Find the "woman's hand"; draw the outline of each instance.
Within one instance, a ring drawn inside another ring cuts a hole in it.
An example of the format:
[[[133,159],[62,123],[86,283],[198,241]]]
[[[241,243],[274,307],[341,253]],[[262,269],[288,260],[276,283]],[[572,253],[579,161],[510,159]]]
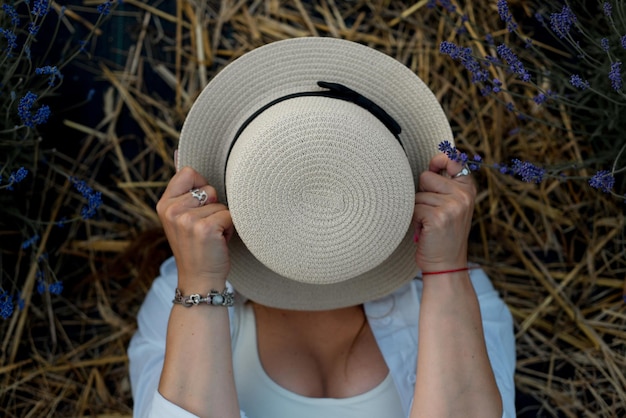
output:
[[[502,417],[502,401],[490,363],[486,348],[479,303],[469,273],[465,272],[441,274],[424,281],[420,306],[417,371],[414,401],[410,417],[436,416]],[[439,154],[430,161],[429,169],[420,176],[419,192],[416,194],[414,220],[416,227],[417,246],[416,261],[423,272],[442,272],[467,267],[468,238],[474,206],[476,191],[471,176],[452,177],[462,170],[462,165],[452,161],[444,154]]]
[[[168,323],[165,356],[158,390],[166,399],[198,416],[239,417],[239,409],[233,375],[232,354],[228,309],[208,305],[189,307],[173,304]],[[217,202],[216,192],[201,175],[189,167],[184,167],[172,178],[157,206],[157,210],[176,260],[178,271],[178,286],[184,295],[209,293],[213,289],[222,291],[230,266],[227,242],[234,232],[230,214],[226,206]],[[201,201],[189,192],[196,189],[206,192],[207,201]]]
[[[157,211],[177,263],[179,274],[179,286],[184,293],[208,293],[211,289],[222,290],[230,268],[230,262],[227,244],[234,231],[231,216],[226,206],[217,202],[216,192],[198,172],[186,166],[174,175],[157,205]],[[196,189],[206,192],[207,200],[203,204],[189,192]]]
[[[442,271],[467,267],[468,240],[476,193],[476,188],[470,176],[451,177],[460,172],[463,167],[458,163],[451,160],[444,154],[438,154],[430,161],[429,170],[421,174],[419,184],[419,191],[415,197],[415,207],[413,219],[415,227],[415,239],[417,243],[416,262],[421,269],[429,272]]]

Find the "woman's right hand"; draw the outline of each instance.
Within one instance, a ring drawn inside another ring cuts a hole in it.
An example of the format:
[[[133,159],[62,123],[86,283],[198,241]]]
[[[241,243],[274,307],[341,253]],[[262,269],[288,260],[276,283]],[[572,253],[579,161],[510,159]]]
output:
[[[207,293],[211,290],[222,290],[230,268],[230,262],[227,243],[234,231],[230,213],[225,205],[217,202],[216,190],[197,172],[189,167],[184,167],[173,176],[157,205],[157,211],[177,264],[179,275],[179,287],[184,294],[193,293]],[[202,205],[189,191],[199,189],[207,193],[207,201]]]

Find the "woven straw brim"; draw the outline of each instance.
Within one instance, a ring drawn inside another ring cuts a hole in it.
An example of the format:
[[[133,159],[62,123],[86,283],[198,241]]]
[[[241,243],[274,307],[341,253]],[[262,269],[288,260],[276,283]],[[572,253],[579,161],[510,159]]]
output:
[[[452,133],[444,112],[429,88],[411,71],[393,58],[365,46],[348,41],[330,38],[298,38],[268,44],[242,56],[222,70],[207,86],[195,102],[182,129],[179,147],[179,167],[191,166],[204,176],[210,184],[216,188],[220,200],[226,202],[224,177],[227,154],[236,132],[248,117],[267,103],[289,94],[321,90],[317,85],[318,81],[340,83],[358,92],[374,102],[392,116],[402,128],[400,139],[408,158],[416,188],[420,173],[428,169],[428,163],[437,152],[437,145],[444,140],[452,141]],[[414,260],[415,247],[412,238],[412,231],[408,230],[401,243],[389,258],[376,267],[356,277],[337,283],[318,285],[305,284],[278,275],[256,259],[236,236],[230,243],[231,270],[228,278],[238,292],[248,298],[264,305],[286,309],[307,310],[326,310],[359,304],[388,294],[415,276],[418,270]]]

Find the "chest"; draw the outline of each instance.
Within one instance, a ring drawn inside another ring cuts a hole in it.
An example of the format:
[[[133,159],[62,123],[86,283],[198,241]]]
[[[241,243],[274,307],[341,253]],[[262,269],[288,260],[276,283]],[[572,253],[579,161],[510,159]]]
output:
[[[302,346],[292,332],[288,332],[280,326],[260,320],[260,328],[270,326],[271,332],[266,336],[262,330],[257,339],[254,317],[251,310],[244,309],[239,311],[233,338],[233,356],[234,374],[240,408],[252,418],[281,418],[285,417],[312,418],[358,418],[371,417],[404,418],[404,414],[398,390],[372,336],[368,326],[359,327],[358,337],[348,349],[340,349],[341,344],[329,343],[320,345],[329,353],[333,352],[334,356],[321,355],[309,345]],[[336,329],[328,329],[328,336],[336,338]],[[264,364],[261,363],[261,354],[264,358]]]
[[[286,319],[275,312],[255,309],[256,346],[260,365],[269,378],[280,386],[294,393],[311,398],[348,398],[365,393],[379,386],[388,375],[389,371],[370,328],[364,316],[356,311],[334,319],[319,315],[315,315]]]

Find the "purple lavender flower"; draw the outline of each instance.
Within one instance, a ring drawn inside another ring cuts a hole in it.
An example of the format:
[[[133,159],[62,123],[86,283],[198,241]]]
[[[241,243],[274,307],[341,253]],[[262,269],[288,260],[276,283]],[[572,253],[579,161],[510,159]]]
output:
[[[496,93],[500,92],[501,90],[502,83],[499,79],[495,78],[492,80],[493,86],[493,92]]]
[[[51,111],[48,105],[42,105],[37,111],[33,117],[32,120],[32,124],[34,125],[38,125],[43,124],[47,122],[51,113]]]
[[[535,19],[541,24],[545,24],[543,15],[539,12],[536,12],[534,15]]]
[[[468,71],[472,75],[471,79],[472,83],[484,82],[489,79],[489,72],[483,68],[477,60],[473,57],[471,48],[462,48],[451,42],[447,41],[443,41],[440,45],[440,52],[448,55],[455,60],[460,60],[462,64]]]
[[[602,49],[606,52],[608,52],[609,48],[609,42],[608,38],[602,38],[601,41],[601,45]]]
[[[507,22],[511,19],[512,19],[512,17],[509,10],[507,1],[505,0],[498,0],[497,5],[499,15],[502,21]]]
[[[446,41],[442,41],[440,44],[440,48],[439,48],[441,53],[448,55],[454,58],[455,57],[453,56],[458,54],[459,47],[455,44],[452,42]]]
[[[607,1],[606,0],[603,4],[603,10],[604,14],[608,17],[611,17],[612,13],[612,5]]]
[[[517,29],[518,25],[513,21],[513,17],[509,10],[507,0],[498,0],[497,4],[498,12],[502,21],[506,23],[507,29],[509,32],[513,32]]]
[[[550,17],[550,24],[552,29],[560,38],[564,38],[568,35],[572,25],[577,22],[576,16],[568,6],[563,6],[561,13],[552,13]]]
[[[56,78],[62,79],[63,77],[61,73],[56,66],[43,66],[45,67],[40,67],[35,69],[35,73],[39,75],[50,75],[49,80],[48,82],[49,86],[54,86]]]
[[[5,50],[7,54],[7,56],[11,57],[12,55],[12,50],[17,48],[17,36],[13,31],[0,28],[0,35],[3,35],[7,41],[7,46]]]
[[[547,101],[548,97],[543,93],[539,93],[537,96],[533,97],[533,101],[538,105],[541,105]]]
[[[29,91],[20,100],[18,106],[18,114],[25,126],[32,128],[46,122],[51,114],[49,106],[45,105],[41,106],[33,116],[31,111],[33,106],[37,99],[37,95]]]
[[[28,170],[24,167],[20,167],[17,171],[12,172],[9,176],[7,189],[9,190],[13,190],[13,185],[18,183],[24,180],[28,174]]]
[[[524,66],[512,50],[504,44],[501,44],[497,46],[496,50],[499,56],[508,63],[509,69],[511,72],[517,74],[523,81],[528,82],[531,78],[530,73],[526,70]]]
[[[11,5],[7,4],[2,4],[2,8],[4,12],[11,20],[11,25],[15,27],[19,25],[20,24],[20,20],[19,16],[16,11]]]
[[[70,179],[75,187],[87,201],[87,205],[81,209],[81,217],[85,220],[89,219],[95,216],[97,209],[102,205],[102,201],[101,192],[95,192],[92,188],[87,185],[85,181],[81,180],[71,177]]]
[[[524,182],[535,183],[540,183],[543,179],[545,175],[545,170],[531,163],[526,161],[522,161],[518,159],[512,159],[512,169],[513,173],[520,176]]]
[[[35,235],[29,238],[25,241],[22,244],[22,249],[27,249],[33,246],[40,238],[38,234],[35,234]]]
[[[63,283],[59,281],[58,281],[47,286],[50,293],[55,295],[59,295],[62,293],[63,289]]]
[[[621,73],[621,65],[622,65],[621,61],[617,61],[611,64],[611,68],[608,76],[611,82],[613,89],[617,91],[621,90],[623,85]]]
[[[482,161],[482,157],[480,155],[476,154],[473,158],[473,162],[469,164],[469,168],[471,171],[475,171],[479,169],[481,165]]]
[[[626,35],[625,35],[621,37],[620,42],[621,40],[621,45],[623,49],[626,49]]]
[[[594,176],[593,175],[589,181],[590,186],[594,188],[602,191],[606,193],[610,193],[613,188],[615,183],[615,179],[609,171],[605,170],[600,170]]]
[[[35,23],[34,22],[30,22],[27,28],[30,35],[35,36],[36,36],[39,31],[40,27],[41,26],[35,25]]]
[[[495,165],[494,163],[494,168],[498,170],[501,174],[511,174],[511,172],[508,166],[504,165],[501,165],[496,163]]]
[[[31,12],[31,13],[36,16],[44,16],[48,13],[49,7],[49,0],[35,0],[33,4],[33,8]]]
[[[443,152],[444,153],[449,156],[450,156],[451,153],[456,152],[456,148],[447,140],[443,140],[438,146],[439,151]]]
[[[110,0],[106,0],[105,2],[97,6],[97,10],[101,15],[105,16],[109,14],[111,9],[112,1]]]
[[[441,142],[438,146],[438,150],[446,154],[450,160],[464,164],[469,160],[467,154],[458,151],[458,149],[452,145],[449,141],[446,140]]]
[[[0,317],[6,320],[12,316],[14,310],[13,299],[9,294],[4,291],[0,291]]]
[[[29,91],[20,99],[18,106],[18,115],[22,120],[26,124],[31,118],[31,109],[37,99],[37,95]]]
[[[587,80],[583,80],[578,74],[575,74],[570,77],[570,83],[575,87],[582,90],[589,88],[589,83]]]

